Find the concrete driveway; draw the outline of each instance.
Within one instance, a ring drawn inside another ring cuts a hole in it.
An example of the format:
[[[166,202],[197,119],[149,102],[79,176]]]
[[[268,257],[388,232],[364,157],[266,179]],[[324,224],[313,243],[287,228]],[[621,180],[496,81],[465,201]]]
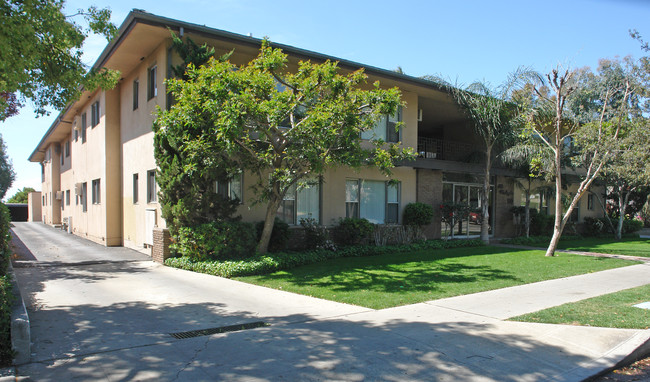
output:
[[[546,305],[581,299],[593,292],[590,287],[579,288],[587,279],[569,278],[519,290],[515,288],[377,311],[278,291],[225,279],[164,267],[150,261],[146,255],[122,248],[105,248],[38,223],[13,223],[16,251],[15,272],[30,315],[33,342],[31,362],[16,366],[17,377],[40,381],[83,380],[119,381],[142,380],[171,381],[319,381],[323,380],[470,381],[578,381],[613,365],[650,338],[650,331],[609,329],[509,322],[502,319]],[[650,264],[625,267],[625,282],[613,289],[650,283]],[[243,330],[192,337],[191,331],[215,328],[237,329],[262,321],[266,326]],[[614,270],[589,275],[593,284],[603,285],[622,276]],[[552,296],[543,303],[520,304],[515,301],[539,300],[540,289]],[[178,340],[178,333],[186,333],[188,338]]]

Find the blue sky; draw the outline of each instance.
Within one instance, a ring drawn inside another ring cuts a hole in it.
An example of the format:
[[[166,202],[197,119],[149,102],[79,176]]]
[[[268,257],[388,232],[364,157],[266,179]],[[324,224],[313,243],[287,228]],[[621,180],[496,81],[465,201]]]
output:
[[[119,26],[132,8],[138,8],[156,14],[247,35],[251,33],[258,38],[267,36],[274,41],[386,69],[402,67],[406,74],[417,76],[434,74],[465,84],[480,80],[497,85],[519,66],[526,66],[546,73],[558,65],[570,68],[598,66],[598,58],[611,58],[631,55],[637,58],[642,55],[638,42],[629,37],[628,29],[636,29],[650,41],[650,0],[614,0],[476,1],[338,1],[299,1],[207,0],[145,1],[100,0],[92,2],[68,0],[65,6],[71,11],[92,5],[111,8],[113,22]],[[28,185],[40,191],[40,166],[26,160],[57,115],[35,119],[30,107],[25,107],[19,115],[0,124],[0,129],[18,177],[6,197],[11,196],[18,189]],[[99,37],[92,37],[87,41],[84,58],[91,66],[107,42]]]

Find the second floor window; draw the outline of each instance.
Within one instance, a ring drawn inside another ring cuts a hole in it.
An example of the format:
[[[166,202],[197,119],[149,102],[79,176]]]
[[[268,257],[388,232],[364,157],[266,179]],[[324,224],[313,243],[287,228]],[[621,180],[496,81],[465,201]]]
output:
[[[400,141],[400,128],[398,128],[398,124],[402,121],[402,111],[401,106],[394,115],[388,115],[382,116],[372,130],[365,131],[361,133],[361,138],[370,140],[373,139],[377,140],[380,139],[386,142],[395,143]]]
[[[100,118],[100,105],[98,100],[91,105],[91,124],[93,128],[97,125],[99,124]]]
[[[134,110],[138,109],[139,93],[139,79],[138,81],[137,79],[133,81],[133,110]]]
[[[147,92],[148,100],[149,100],[157,96],[157,66],[152,66],[152,67],[148,69],[147,82]]]
[[[87,120],[87,114],[84,112],[81,116],[81,139],[82,143],[85,143],[86,142],[86,138]]]

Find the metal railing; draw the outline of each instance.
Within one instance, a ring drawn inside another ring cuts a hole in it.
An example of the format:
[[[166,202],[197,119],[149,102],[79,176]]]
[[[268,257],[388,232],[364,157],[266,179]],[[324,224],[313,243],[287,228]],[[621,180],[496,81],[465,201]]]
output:
[[[476,145],[460,142],[450,141],[423,137],[419,137],[417,150],[419,158],[444,160],[461,161],[473,153],[481,150],[481,148]]]

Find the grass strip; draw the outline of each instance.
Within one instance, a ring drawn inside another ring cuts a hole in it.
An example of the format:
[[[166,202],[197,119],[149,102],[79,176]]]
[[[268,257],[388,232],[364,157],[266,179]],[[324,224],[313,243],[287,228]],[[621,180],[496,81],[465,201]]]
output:
[[[237,278],[242,281],[310,296],[377,309],[392,307],[546,280],[593,272],[639,263],[609,258],[599,258],[562,253],[555,257],[545,257],[543,251],[510,249],[499,247],[475,247],[469,248],[412,251],[403,253],[389,253],[367,258],[342,258],[280,271],[270,274]]]
[[[634,305],[644,302],[650,301],[650,284],[643,286],[629,289],[588,299],[573,303],[569,303],[540,311],[519,316],[509,319],[514,321],[545,323],[617,328],[636,329],[650,329],[650,310],[634,307]]]

